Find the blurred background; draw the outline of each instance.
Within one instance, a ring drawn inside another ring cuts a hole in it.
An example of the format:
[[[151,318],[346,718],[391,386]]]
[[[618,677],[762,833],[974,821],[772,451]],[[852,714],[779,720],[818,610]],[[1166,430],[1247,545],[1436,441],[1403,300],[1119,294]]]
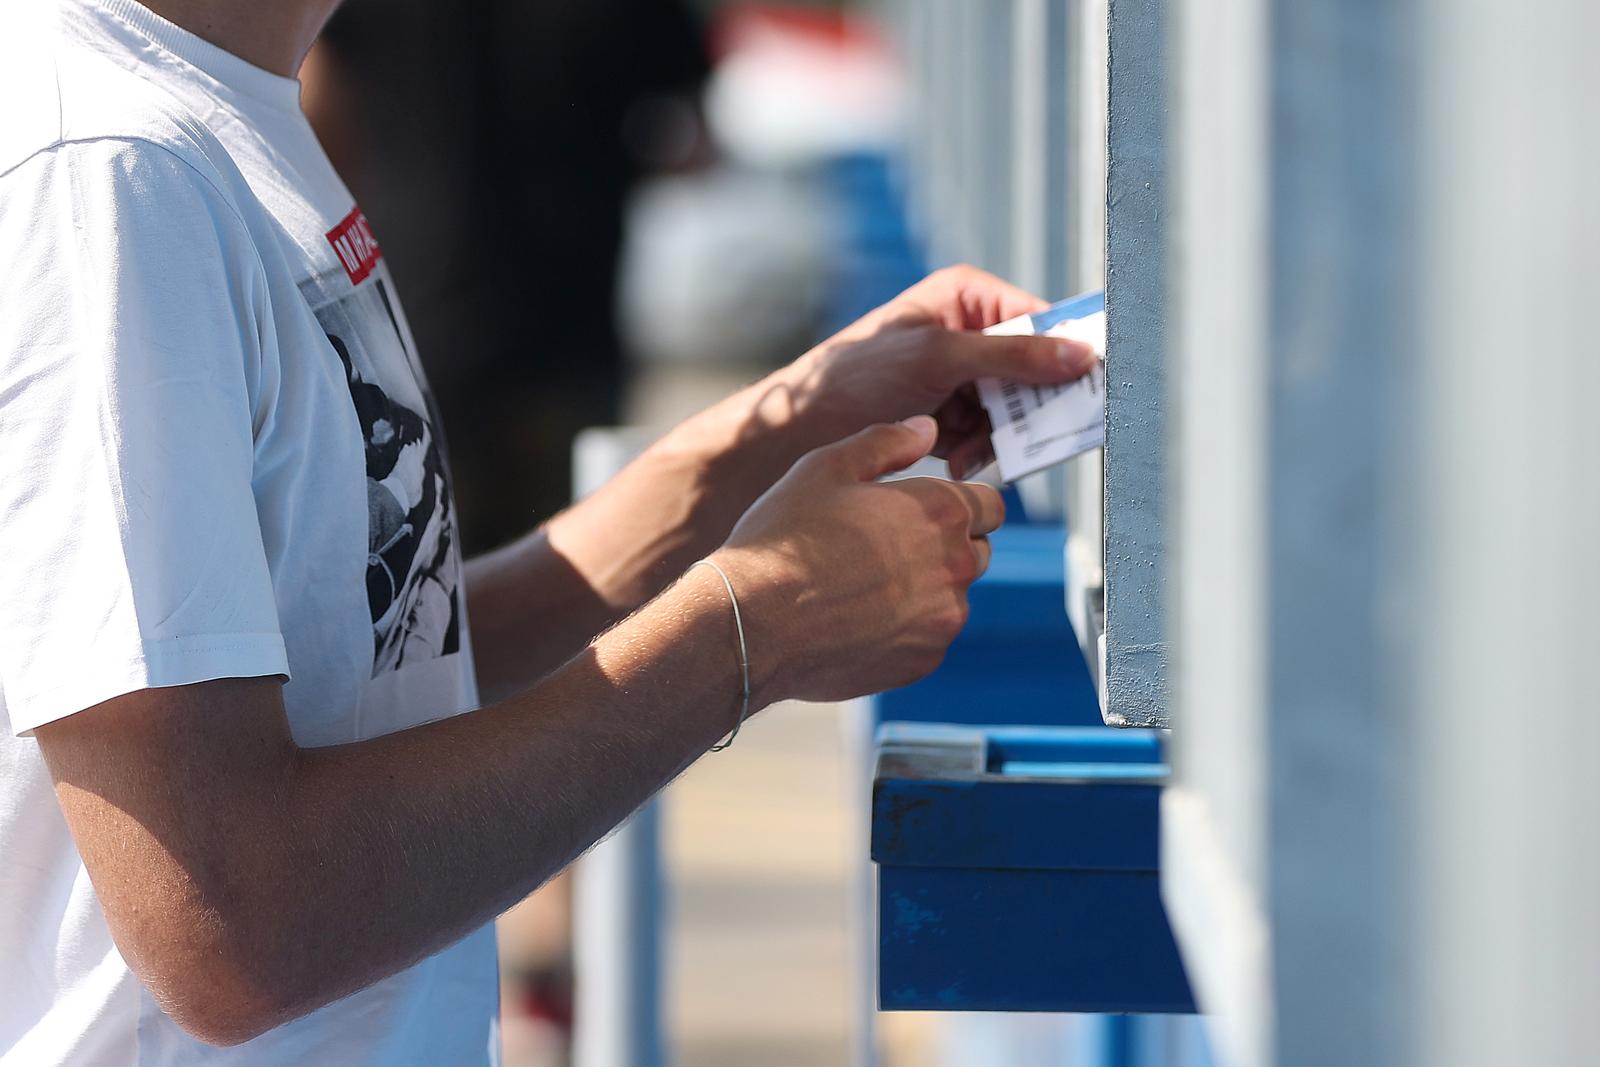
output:
[[[1600,730],[1591,661],[1600,637],[1600,512],[1591,484],[1600,465],[1600,367],[1587,310],[1600,279],[1595,64],[1600,8],[1589,0],[1233,0],[909,0],[768,4],[669,0],[349,0],[304,69],[305,107],[383,241],[445,417],[467,549],[488,549],[556,512],[669,425],[786,360],[943,263],[971,261],[1052,299],[1105,289],[1107,448],[1018,484],[967,630],[932,679],[865,703],[772,709],[502,923],[505,1059],[510,1066],[819,1065],[1114,1067],[1586,1067],[1600,1061],[1591,1019],[1600,991],[1600,833],[1592,787]],[[950,722],[987,744],[976,770],[948,771],[951,802],[909,854],[908,820],[873,802],[922,788],[899,764],[942,752]],[[918,739],[873,761],[879,719],[937,724]],[[975,833],[982,806],[980,784],[1031,798]],[[1015,755],[1042,738],[1053,758]]]

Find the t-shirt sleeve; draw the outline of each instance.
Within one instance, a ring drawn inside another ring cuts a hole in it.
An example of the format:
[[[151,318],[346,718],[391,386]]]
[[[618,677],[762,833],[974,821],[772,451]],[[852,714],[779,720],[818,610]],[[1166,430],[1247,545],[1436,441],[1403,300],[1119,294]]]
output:
[[[168,148],[133,139],[58,145],[0,176],[0,510],[0,705],[17,735],[127,692],[226,677],[288,675],[287,663],[252,485],[256,429],[265,417],[258,389],[271,318],[264,268],[238,212],[198,168]]]

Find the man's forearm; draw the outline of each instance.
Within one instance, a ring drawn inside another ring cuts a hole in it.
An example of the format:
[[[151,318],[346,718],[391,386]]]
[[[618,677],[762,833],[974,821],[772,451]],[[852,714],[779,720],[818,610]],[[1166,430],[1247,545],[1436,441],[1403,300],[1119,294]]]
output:
[[[496,699],[531,683],[582,648],[589,639],[654,596],[689,564],[718,547],[746,509],[805,452],[853,429],[832,426],[808,410],[804,360],[748,387],[676,428],[628,466],[599,491],[515,543],[470,562],[467,569],[468,605],[480,686],[486,699]]]
[[[317,999],[348,992],[441,947],[491,918],[558,871],[690,763],[734,724],[738,675],[729,604],[714,576],[701,569],[662,599],[616,628],[533,690],[499,705],[376,741],[333,749],[304,750],[297,764],[304,813],[345,810],[350,820],[330,819],[324,839],[314,847],[324,864],[306,856],[284,869],[319,872],[320,881],[300,884],[308,915],[325,925],[302,943],[338,945],[340,957],[353,963],[337,989],[324,984]],[[288,959],[277,988],[304,990],[326,972],[328,961],[315,951],[302,960]],[[369,913],[386,917],[380,929],[363,926],[358,920]],[[349,901],[349,915],[332,914],[327,901]]]
[[[738,709],[738,668],[729,605],[717,577],[700,569],[528,692],[501,704],[377,739],[333,748],[299,750],[275,730],[251,738],[261,755],[219,782],[191,732],[160,743],[172,749],[188,790],[216,789],[228,810],[201,805],[172,826],[170,810],[148,811],[142,784],[116,785],[82,776],[73,764],[54,766],[67,811],[125,954],[168,1011],[188,1028],[214,1041],[238,1041],[393,973],[480,926],[569,862],[731,728]],[[114,884],[128,851],[146,852],[138,887]],[[253,730],[261,717],[238,715],[224,730]],[[187,906],[195,917],[167,914]],[[268,687],[260,681],[219,684]],[[151,898],[149,883],[167,887]]]
[[[748,512],[716,557],[739,592],[741,627],[718,574],[698,568],[529,691],[500,704],[379,738],[315,751],[296,746],[276,681],[249,677],[139,690],[42,726],[36,731],[60,801],[122,955],[176,1022],[207,1041],[236,1042],[395,972],[474,928],[558,870],[736,724],[741,652],[748,647],[754,709],[782,696],[836,701],[913,682],[933,668],[967,616],[967,588],[987,562],[987,536],[1003,519],[1003,505],[995,491],[931,478],[876,484],[929,452],[935,423],[925,418],[871,428],[809,456]]]

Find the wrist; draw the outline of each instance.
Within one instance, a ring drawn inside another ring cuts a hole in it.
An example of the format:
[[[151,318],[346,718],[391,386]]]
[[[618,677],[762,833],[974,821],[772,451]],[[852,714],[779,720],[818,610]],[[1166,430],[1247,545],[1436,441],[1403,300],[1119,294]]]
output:
[[[654,714],[670,714],[676,719],[675,731],[700,754],[720,742],[760,706],[753,691],[746,710],[737,629],[726,590],[717,574],[708,567],[692,567],[648,604],[593,641],[589,648],[597,669],[620,694],[636,694]]]
[[[791,365],[763,378],[680,424],[653,446],[650,453],[657,464],[667,464],[680,471],[693,470],[695,490],[707,505],[729,512],[727,528],[805,453],[831,439],[817,434],[811,414],[805,374],[797,374],[798,365]]]
[[[750,388],[763,391],[759,413],[762,421],[784,437],[796,458],[816,448],[831,444],[864,427],[850,405],[841,405],[838,384],[833,381],[837,356],[837,338],[823,342]]]
[[[737,601],[749,676],[751,713],[791,696],[794,691],[790,668],[794,657],[781,624],[787,605],[792,605],[795,597],[787,590],[782,565],[756,550],[724,547],[706,557],[727,575]],[[733,605],[727,602],[727,590],[709,567],[694,570],[710,579],[732,626]]]

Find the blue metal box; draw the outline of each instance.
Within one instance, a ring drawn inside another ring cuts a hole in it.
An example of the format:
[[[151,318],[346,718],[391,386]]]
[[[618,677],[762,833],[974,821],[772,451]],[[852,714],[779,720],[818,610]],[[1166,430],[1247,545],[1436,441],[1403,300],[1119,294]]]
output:
[[[1157,732],[1096,727],[991,727],[890,723],[880,730],[872,809],[872,857],[879,865],[879,990],[882,1009],[1110,1012],[1193,1012],[1195,1004],[1159,897],[1159,794],[1167,773]]]

